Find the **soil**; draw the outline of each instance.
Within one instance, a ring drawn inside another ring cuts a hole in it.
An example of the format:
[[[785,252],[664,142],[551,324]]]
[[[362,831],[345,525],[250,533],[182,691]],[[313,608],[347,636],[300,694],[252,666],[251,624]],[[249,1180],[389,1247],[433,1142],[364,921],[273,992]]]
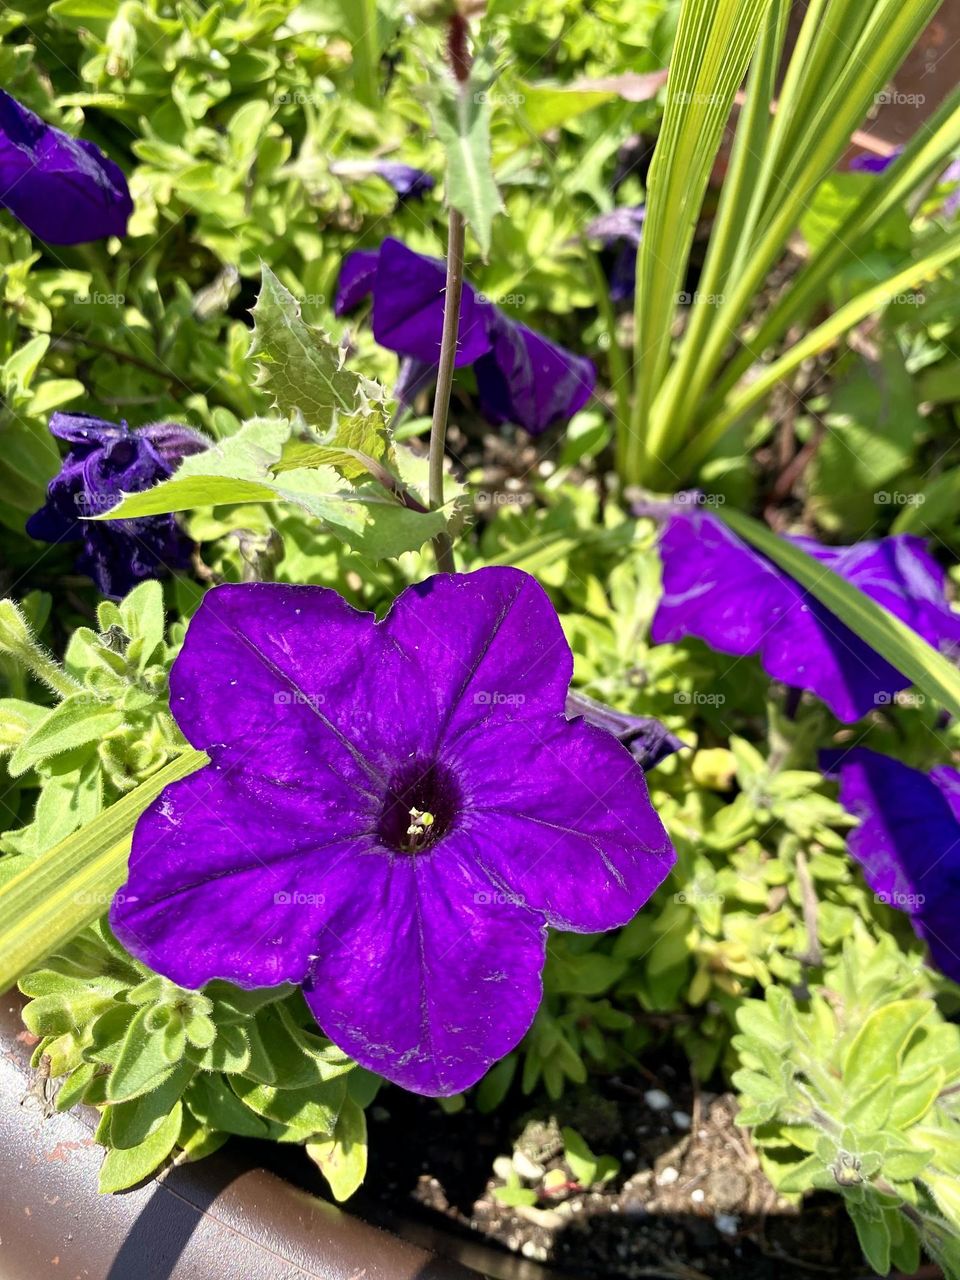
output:
[[[493,1280],[527,1280],[568,1276],[583,1280],[818,1280],[828,1277],[862,1280],[872,1277],[838,1196],[815,1196],[799,1207],[781,1199],[763,1174],[748,1133],[736,1125],[736,1104],[730,1093],[702,1090],[690,1080],[685,1062],[677,1056],[636,1077],[591,1078],[590,1087],[559,1102],[512,1093],[494,1113],[482,1116],[469,1106],[449,1115],[436,1101],[386,1088],[368,1110],[370,1166],[364,1188],[347,1204],[351,1212],[468,1263]],[[603,1186],[581,1187],[564,1161],[560,1127],[573,1126],[596,1154],[616,1157],[620,1171]],[[316,1194],[324,1195],[324,1183],[301,1153],[257,1142],[255,1157]],[[522,1186],[536,1193],[536,1204],[510,1207],[496,1197],[512,1162]],[[474,1258],[450,1241],[451,1235],[480,1249]]]
[[[651,1078],[591,1080],[591,1090],[554,1104],[513,1096],[495,1113],[483,1117],[469,1108],[449,1116],[433,1101],[389,1090],[369,1110],[371,1163],[361,1209],[386,1222],[395,1212],[484,1238],[521,1257],[584,1280],[633,1280],[637,1277],[662,1277],[666,1280],[802,1280],[843,1275],[850,1280],[871,1275],[838,1197],[809,1200],[801,1211],[779,1197],[762,1172],[748,1134],[736,1125],[736,1105],[731,1095],[697,1090],[680,1062],[663,1064]],[[575,1127],[595,1153],[618,1158],[621,1171],[603,1187],[582,1188],[563,1161],[560,1125]],[[505,1173],[516,1143],[522,1185],[538,1193],[536,1206],[508,1207],[494,1193],[506,1184],[493,1170]]]

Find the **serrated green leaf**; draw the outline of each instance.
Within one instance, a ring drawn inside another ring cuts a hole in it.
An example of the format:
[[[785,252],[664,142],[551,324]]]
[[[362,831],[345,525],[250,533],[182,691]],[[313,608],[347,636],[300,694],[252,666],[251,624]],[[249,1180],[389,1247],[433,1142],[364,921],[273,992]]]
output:
[[[447,204],[458,211],[470,226],[484,258],[489,257],[493,219],[503,206],[491,166],[490,124],[494,104],[490,90],[494,77],[487,59],[481,56],[475,62],[468,81],[461,85],[449,77],[436,82],[431,89],[428,103],[436,135],[445,149],[447,161],[445,187]]]
[[[365,1112],[348,1096],[343,1102],[332,1137],[328,1140],[306,1143],[306,1152],[324,1175],[336,1200],[341,1201],[348,1199],[364,1181],[367,1165],[367,1138]]]
[[[137,1184],[156,1170],[168,1157],[176,1144],[182,1121],[182,1104],[178,1101],[171,1112],[151,1136],[138,1146],[128,1149],[115,1149],[108,1151],[99,1174],[99,1190],[103,1193],[122,1191]]]
[[[352,414],[359,405],[363,384],[359,377],[344,366],[344,352],[321,330],[303,322],[299,304],[264,263],[260,293],[252,312],[254,328],[249,354],[260,370],[259,382],[273,399],[274,405],[281,414],[294,418],[299,414],[311,426],[325,432],[332,424],[336,413]]]

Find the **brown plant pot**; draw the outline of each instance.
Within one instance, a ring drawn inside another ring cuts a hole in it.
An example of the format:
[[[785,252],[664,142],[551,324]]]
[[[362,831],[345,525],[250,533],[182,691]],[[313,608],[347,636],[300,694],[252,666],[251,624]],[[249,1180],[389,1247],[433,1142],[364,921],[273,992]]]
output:
[[[547,1274],[526,1264],[512,1271],[512,1260],[436,1232],[426,1247],[372,1225],[316,1197],[257,1164],[252,1144],[231,1145],[195,1164],[174,1165],[134,1189],[118,1195],[99,1195],[96,1178],[103,1153],[93,1139],[98,1113],[86,1106],[58,1115],[35,1094],[36,1076],[29,1065],[34,1037],[24,1030],[19,1016],[23,1000],[14,992],[0,1000],[0,1280],[214,1280],[474,1280],[483,1275],[526,1277]],[[465,1252],[482,1270],[454,1260]],[[446,1257],[432,1247],[439,1240]]]

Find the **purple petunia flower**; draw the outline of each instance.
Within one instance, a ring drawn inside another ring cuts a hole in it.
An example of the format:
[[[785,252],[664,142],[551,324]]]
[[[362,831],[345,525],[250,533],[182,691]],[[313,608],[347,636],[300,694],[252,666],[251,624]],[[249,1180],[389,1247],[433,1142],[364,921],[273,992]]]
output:
[[[736,656],[759,654],[765,671],[773,678],[816,693],[842,721],[853,722],[912,682],[889,664],[779,567],[739,539],[722,521],[700,508],[680,511],[674,507],[661,532],[660,549],[663,566],[663,595],[650,631],[655,643],[675,642],[691,634],[722,652]],[[866,593],[941,651],[955,651],[960,644],[960,615],[952,612],[945,598],[945,576],[917,536],[899,535],[846,547],[828,547],[801,536],[788,539]]]
[[[648,797],[642,771],[615,737],[563,714],[573,659],[550,601],[532,577],[512,568],[486,568],[467,575],[438,575],[403,592],[382,621],[356,610],[328,588],[266,584],[219,586],[206,594],[171,673],[171,708],[189,741],[212,757],[208,767],[166,789],[135,828],[128,882],[113,903],[110,922],[125,946],[167,977],[191,989],[220,977],[246,987],[297,982],[324,1033],[363,1065],[416,1092],[444,1096],[468,1087],[526,1033],[541,999],[546,926],[591,933],[628,922],[670,871],[675,854]]]
[[[143,579],[160,577],[170,569],[185,567],[189,560],[189,544],[172,515],[96,523],[86,518],[102,514],[118,503],[123,493],[140,492],[169,477],[184,457],[204,450],[209,442],[200,433],[179,424],[159,423],[132,430],[124,422],[113,424],[91,416],[57,413],[50,418],[50,432],[71,445],[58,474],[48,485],[46,504],[28,519],[26,529],[29,536],[45,542],[83,541],[76,567],[91,577],[104,595],[120,597]]]
[[[0,206],[6,208],[36,236],[53,244],[74,244],[125,234],[133,206],[124,173],[90,141],[75,138],[50,125],[0,89]]]
[[[588,401],[597,380],[593,362],[570,352],[503,313],[465,281],[461,304],[457,366],[474,365],[481,411],[493,423],[513,422],[535,435],[573,416]],[[335,306],[337,316],[344,314],[373,293],[372,323],[377,343],[412,360],[435,368],[440,354],[446,270],[442,261],[413,252],[401,242],[388,237],[377,251],[357,251],[344,259]]]
[[[850,852],[863,868],[867,882],[882,902],[909,913],[916,934],[927,943],[934,964],[952,980],[960,982],[960,957],[955,949],[957,911],[960,900],[960,772],[948,766],[938,766],[927,774],[864,747],[821,752],[823,769],[840,777],[840,803],[862,823],[846,837]]]
[[[588,235],[601,241],[605,250],[609,250],[609,259],[605,264],[611,300],[618,302],[626,301],[634,296],[635,286],[637,249],[640,244],[645,216],[645,205],[620,207],[598,216],[585,228]]]
[[[332,174],[347,179],[357,179],[373,175],[381,178],[391,186],[400,199],[419,199],[435,187],[435,179],[428,173],[420,169],[400,162],[379,158],[335,161],[330,167]]]

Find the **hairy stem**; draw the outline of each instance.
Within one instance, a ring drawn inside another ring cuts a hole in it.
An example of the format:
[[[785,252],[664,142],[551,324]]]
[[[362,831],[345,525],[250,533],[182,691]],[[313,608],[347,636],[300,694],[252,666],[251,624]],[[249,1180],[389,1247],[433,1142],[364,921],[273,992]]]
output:
[[[460,311],[464,269],[465,224],[462,215],[452,207],[449,214],[449,228],[442,336],[430,440],[429,463],[429,498],[431,509],[443,506],[443,478],[444,448],[458,340]],[[455,568],[451,538],[445,532],[437,535],[433,543],[438,569],[442,572],[453,572]]]

